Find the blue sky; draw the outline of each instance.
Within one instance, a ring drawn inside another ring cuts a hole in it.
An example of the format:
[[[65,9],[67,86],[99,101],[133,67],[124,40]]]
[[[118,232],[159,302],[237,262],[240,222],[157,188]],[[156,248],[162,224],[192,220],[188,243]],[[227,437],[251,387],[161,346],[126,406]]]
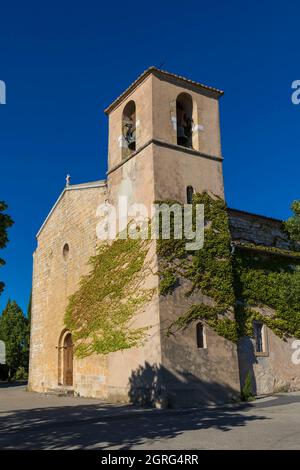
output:
[[[0,310],[10,296],[26,309],[31,286],[32,254],[35,248],[35,235],[65,184],[65,175],[70,172],[73,184],[105,178],[107,159],[107,119],[102,110],[147,67],[164,63],[164,69],[225,90],[221,103],[221,124],[226,198],[229,206],[281,218],[288,218],[290,202],[299,197],[300,144],[299,139],[300,107],[291,103],[291,82],[300,78],[299,35],[300,2],[296,1],[283,2],[269,1],[176,1],[117,1],[111,2],[66,0],[30,1],[2,2],[0,8],[0,78],[7,84],[7,105],[0,105],[0,199],[7,202],[15,224],[9,233],[10,243],[1,255],[8,262],[0,271],[0,277],[6,284],[6,290],[0,298]]]

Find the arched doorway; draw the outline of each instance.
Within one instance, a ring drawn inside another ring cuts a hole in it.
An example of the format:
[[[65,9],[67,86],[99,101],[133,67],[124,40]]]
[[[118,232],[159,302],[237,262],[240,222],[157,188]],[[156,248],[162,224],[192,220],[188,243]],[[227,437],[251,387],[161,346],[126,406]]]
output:
[[[58,385],[73,386],[73,345],[72,336],[69,331],[63,331],[62,335],[61,333],[58,349],[59,354],[58,359]]]

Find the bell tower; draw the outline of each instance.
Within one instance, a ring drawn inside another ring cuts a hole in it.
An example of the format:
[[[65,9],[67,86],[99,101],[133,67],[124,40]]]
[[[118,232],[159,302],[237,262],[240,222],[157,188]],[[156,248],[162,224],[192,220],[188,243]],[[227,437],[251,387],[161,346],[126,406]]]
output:
[[[149,207],[156,200],[175,200],[184,203],[190,198],[193,191],[208,190],[219,196],[224,197],[219,118],[219,99],[224,92],[152,67],[150,67],[105,110],[109,118],[108,192],[109,203],[116,204],[119,196],[127,196],[129,204],[142,203]]]

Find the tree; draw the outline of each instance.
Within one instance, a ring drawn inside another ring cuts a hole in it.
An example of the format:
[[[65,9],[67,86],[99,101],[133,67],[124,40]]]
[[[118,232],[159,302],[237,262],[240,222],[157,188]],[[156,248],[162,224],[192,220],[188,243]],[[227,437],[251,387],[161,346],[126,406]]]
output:
[[[28,357],[28,361],[29,361],[30,343],[30,339],[31,321],[32,301],[32,288],[31,290],[29,300],[27,308],[27,327],[26,344]]]
[[[7,230],[7,229],[13,225],[13,221],[9,215],[4,213],[4,212],[7,208],[6,202],[0,201],[0,249],[6,248],[5,247],[8,241]],[[4,288],[4,283],[0,281],[0,295],[3,290]],[[0,258],[0,266],[5,264],[4,260]]]
[[[15,301],[11,301],[9,300],[0,318],[0,340],[5,341],[6,353],[6,365],[5,367],[7,374],[8,381],[14,377],[18,370],[24,370],[24,372],[28,372],[29,354],[29,324],[28,320],[24,315],[22,310]]]
[[[294,214],[293,216],[288,219],[285,223],[285,226],[291,237],[294,241],[299,242],[300,242],[300,200],[297,200],[292,203],[291,208]]]
[[[28,304],[27,309],[27,316],[29,323],[29,327],[31,322],[31,318],[32,302],[32,289],[31,291]]]

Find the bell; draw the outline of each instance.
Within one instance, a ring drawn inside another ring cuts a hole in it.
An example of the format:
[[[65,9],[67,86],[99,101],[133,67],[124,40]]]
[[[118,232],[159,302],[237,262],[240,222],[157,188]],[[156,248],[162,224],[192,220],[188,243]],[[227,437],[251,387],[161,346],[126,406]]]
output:
[[[130,140],[128,143],[128,148],[133,151],[135,151],[136,147],[136,141],[134,140]]]

